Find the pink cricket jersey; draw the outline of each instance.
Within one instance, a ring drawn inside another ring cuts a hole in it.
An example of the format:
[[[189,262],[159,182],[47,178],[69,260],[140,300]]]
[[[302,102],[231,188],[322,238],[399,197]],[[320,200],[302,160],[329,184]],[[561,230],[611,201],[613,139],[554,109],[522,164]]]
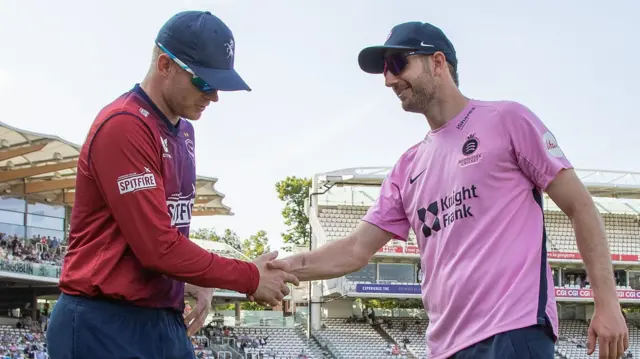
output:
[[[487,102],[471,100],[461,113],[442,127],[428,133],[425,139],[404,153],[383,182],[379,197],[363,219],[395,235],[396,239],[406,240],[410,227],[416,233],[424,276],[422,283],[423,303],[430,319],[426,335],[429,359],[444,359],[463,349],[501,332],[539,324],[551,324],[557,337],[557,314],[552,273],[547,261],[542,202],[542,193],[561,170],[571,167],[553,135],[529,109],[515,102]]]

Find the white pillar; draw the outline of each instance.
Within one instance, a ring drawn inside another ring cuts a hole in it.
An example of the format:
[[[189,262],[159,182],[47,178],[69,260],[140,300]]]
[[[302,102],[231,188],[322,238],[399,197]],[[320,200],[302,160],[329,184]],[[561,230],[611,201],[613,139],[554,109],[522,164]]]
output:
[[[321,281],[315,281],[310,283],[311,287],[311,305],[309,309],[310,318],[310,322],[311,332],[320,330],[322,320],[321,305]]]

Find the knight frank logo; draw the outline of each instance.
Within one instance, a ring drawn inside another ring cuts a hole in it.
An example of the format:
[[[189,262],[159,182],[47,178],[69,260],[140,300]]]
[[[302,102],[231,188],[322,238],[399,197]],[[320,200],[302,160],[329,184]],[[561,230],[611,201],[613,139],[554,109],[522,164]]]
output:
[[[438,217],[438,201],[431,203],[426,209],[421,207],[418,211],[418,215],[421,222],[423,223],[422,228],[422,232],[425,237],[429,237],[433,231],[437,232],[441,229],[440,222]],[[429,219],[427,217],[427,213],[433,216]]]
[[[474,184],[469,187],[463,186],[462,188],[454,190],[450,195],[447,195],[429,204],[426,208],[423,207],[417,210],[419,220],[423,223],[421,230],[426,239],[434,232],[438,232],[443,228],[447,228],[456,221],[464,219],[469,217],[473,217],[472,207],[469,201],[479,197],[477,192],[477,188]]]

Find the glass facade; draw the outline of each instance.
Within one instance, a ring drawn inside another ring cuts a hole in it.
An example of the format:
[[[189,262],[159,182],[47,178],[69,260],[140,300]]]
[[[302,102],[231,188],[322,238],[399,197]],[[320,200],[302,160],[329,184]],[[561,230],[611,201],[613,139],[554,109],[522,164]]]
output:
[[[0,210],[4,210],[24,213],[26,209],[26,202],[24,199],[8,197],[9,196],[0,196]]]
[[[417,279],[417,266],[413,264],[377,263],[370,263],[359,271],[345,275],[347,280],[355,282],[369,282],[373,283],[377,282],[382,283],[416,283]]]
[[[415,272],[415,266],[412,264],[394,264],[380,263],[378,269],[379,281],[382,282],[390,283],[394,282],[399,283],[416,283]]]
[[[348,280],[356,282],[369,282],[373,283],[376,282],[376,264],[371,263],[366,266],[360,270],[356,272],[348,274],[345,276]]]
[[[632,289],[639,290],[640,290],[640,271],[629,271],[628,274],[629,285]]]
[[[8,235],[14,235],[25,238],[40,237],[48,237],[60,239],[65,238],[65,221],[66,207],[59,205],[55,205],[40,203],[28,202],[24,199],[5,196],[0,196],[0,233],[4,233]]]

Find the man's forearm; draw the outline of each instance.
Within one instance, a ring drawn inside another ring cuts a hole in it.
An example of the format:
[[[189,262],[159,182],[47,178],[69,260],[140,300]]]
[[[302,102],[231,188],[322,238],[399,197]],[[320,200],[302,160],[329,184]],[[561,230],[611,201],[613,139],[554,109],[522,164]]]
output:
[[[593,290],[594,300],[597,304],[615,298],[617,303],[617,296],[611,258],[606,237],[605,236],[604,226],[599,214],[593,204],[578,207],[571,218],[575,232],[578,248],[585,264],[590,283]]]
[[[353,235],[346,238],[332,242],[310,252],[302,253],[292,256],[286,259],[291,263],[291,273],[301,281],[321,280],[335,278],[357,271],[366,265],[369,259],[364,255],[359,255],[355,249],[356,239]]]

